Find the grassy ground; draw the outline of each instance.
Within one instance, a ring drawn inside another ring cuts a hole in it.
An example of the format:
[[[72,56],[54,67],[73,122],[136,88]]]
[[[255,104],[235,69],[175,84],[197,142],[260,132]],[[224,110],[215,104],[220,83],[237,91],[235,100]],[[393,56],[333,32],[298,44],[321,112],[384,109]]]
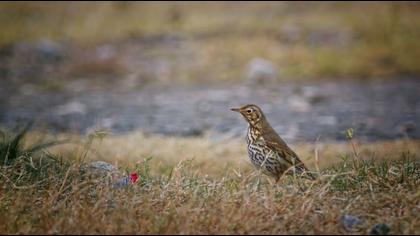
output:
[[[194,39],[194,45],[197,55],[196,63],[201,64],[190,70],[184,76],[196,81],[207,77],[213,80],[236,80],[242,76],[243,68],[252,58],[259,57],[267,58],[279,67],[282,79],[298,79],[336,77],[381,77],[401,75],[419,75],[420,67],[416,62],[420,55],[420,17],[418,13],[420,5],[414,2],[326,3],[259,2],[237,3],[232,2],[200,3],[178,2],[155,3],[149,2],[136,3],[128,2],[86,3],[5,2],[0,4],[0,46],[22,41],[35,41],[47,38],[79,45],[96,45],[100,43],[121,42],[132,39],[140,39],[144,37],[174,34]]]
[[[321,177],[315,182],[286,176],[279,185],[273,185],[270,180],[253,170],[248,163],[243,140],[229,139],[215,142],[205,137],[197,138],[180,138],[160,137],[137,134],[104,137],[100,132],[88,137],[62,135],[53,137],[34,133],[19,138],[20,142],[13,142],[4,135],[0,152],[3,162],[5,156],[12,160],[1,167],[0,188],[0,234],[48,233],[71,234],[87,233],[120,234],[126,233],[145,234],[218,234],[225,233],[248,234],[255,233],[272,234],[369,233],[372,226],[378,223],[387,223],[395,234],[419,234],[420,185],[420,142],[404,140],[394,142],[363,144],[354,141],[355,150],[350,143],[332,144],[301,144],[293,146],[311,170],[321,169]],[[92,160],[105,160],[117,166],[121,171],[129,173],[137,171],[141,178],[136,184],[120,189],[112,189],[105,178],[95,178],[86,174],[82,166]],[[345,231],[340,224],[340,219],[345,213],[359,217],[363,221],[351,232]],[[70,138],[73,143],[51,147],[35,153],[37,140],[60,140]]]

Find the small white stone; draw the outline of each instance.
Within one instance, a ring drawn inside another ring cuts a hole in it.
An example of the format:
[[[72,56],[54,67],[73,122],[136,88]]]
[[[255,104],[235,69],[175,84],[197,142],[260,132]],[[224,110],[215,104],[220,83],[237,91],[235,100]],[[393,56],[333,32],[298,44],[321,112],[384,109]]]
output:
[[[278,76],[278,70],[275,64],[268,60],[261,58],[254,58],[248,63],[246,71],[246,77],[247,81],[254,84],[264,82],[273,82],[277,80]]]
[[[336,117],[334,116],[320,116],[316,119],[318,119],[319,124],[323,125],[327,125],[332,126],[337,125],[338,122]]]
[[[77,113],[81,114],[85,114],[87,110],[87,109],[86,105],[77,101],[73,101],[66,104],[60,106],[56,109],[56,113],[59,115],[65,115]]]
[[[117,169],[117,168],[111,164],[108,163],[103,161],[95,161],[90,164],[90,167],[103,170],[110,171],[110,172],[118,170]]]
[[[311,106],[304,98],[297,96],[291,96],[288,101],[289,105],[290,109],[297,112],[307,112],[311,110]]]

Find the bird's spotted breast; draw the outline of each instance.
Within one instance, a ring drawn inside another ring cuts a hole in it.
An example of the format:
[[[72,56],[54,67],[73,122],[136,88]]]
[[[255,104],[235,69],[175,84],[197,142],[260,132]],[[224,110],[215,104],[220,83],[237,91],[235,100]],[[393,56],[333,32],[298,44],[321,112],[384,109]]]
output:
[[[279,162],[276,153],[266,146],[262,137],[258,130],[249,127],[246,138],[248,146],[248,153],[251,163],[258,168],[260,168],[265,173],[273,176],[277,176],[281,174],[284,168],[282,168],[282,163]]]

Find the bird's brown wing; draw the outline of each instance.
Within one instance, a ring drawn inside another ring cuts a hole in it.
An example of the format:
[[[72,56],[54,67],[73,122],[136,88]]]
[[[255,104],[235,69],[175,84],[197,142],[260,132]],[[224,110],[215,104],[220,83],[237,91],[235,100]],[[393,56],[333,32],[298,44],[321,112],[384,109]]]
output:
[[[265,142],[268,147],[278,152],[284,159],[287,162],[291,165],[292,165],[296,166],[298,170],[299,169],[307,170],[307,169],[294,151],[288,147],[288,146],[280,136],[270,127],[271,130],[266,132],[261,132],[263,133],[262,135]]]
[[[275,133],[274,134],[268,135],[263,135],[263,138],[267,146],[272,149],[278,152],[281,157],[292,166],[294,166],[298,174],[305,173],[307,174],[303,176],[312,180],[315,180],[316,178],[306,167],[303,162],[302,162],[294,151],[288,147],[286,143]]]

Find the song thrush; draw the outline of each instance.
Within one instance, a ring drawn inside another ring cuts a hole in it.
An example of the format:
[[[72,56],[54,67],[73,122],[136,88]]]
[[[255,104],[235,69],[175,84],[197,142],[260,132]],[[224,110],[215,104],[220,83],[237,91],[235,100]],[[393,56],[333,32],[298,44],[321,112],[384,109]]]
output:
[[[261,109],[257,105],[249,104],[251,105],[246,105],[240,108],[232,108],[231,110],[241,114],[249,124],[246,138],[249,157],[253,165],[254,165],[264,173],[275,178],[277,183],[283,174],[287,171],[287,174],[304,174],[310,178],[315,179],[304,165],[295,152],[288,147],[288,146],[280,137],[270,125]]]

